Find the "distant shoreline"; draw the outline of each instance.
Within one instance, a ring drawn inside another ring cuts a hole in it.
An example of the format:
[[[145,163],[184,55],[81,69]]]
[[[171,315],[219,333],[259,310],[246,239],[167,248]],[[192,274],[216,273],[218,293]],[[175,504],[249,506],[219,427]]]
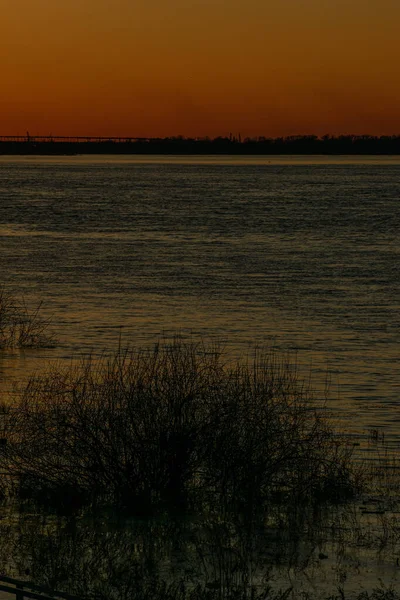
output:
[[[339,137],[327,136],[292,136],[284,138],[248,138],[242,139],[220,137],[213,139],[196,139],[179,137],[167,138],[106,138],[94,137],[0,136],[0,155],[92,155],[98,154],[125,155],[289,155],[400,155],[400,135],[386,136],[362,136],[344,135]]]

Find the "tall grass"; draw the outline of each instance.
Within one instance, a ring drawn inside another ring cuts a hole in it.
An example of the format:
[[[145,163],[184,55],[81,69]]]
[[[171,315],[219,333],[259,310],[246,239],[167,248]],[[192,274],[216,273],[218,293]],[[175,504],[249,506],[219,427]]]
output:
[[[31,379],[8,416],[7,444],[3,453],[2,467],[19,478],[19,495],[55,507],[111,504],[137,515],[165,510],[174,511],[199,510],[246,516],[265,515],[267,508],[281,503],[298,509],[307,502],[338,502],[356,494],[359,484],[349,445],[331,428],[326,411],[320,407],[300,378],[294,365],[267,352],[256,353],[253,358],[232,364],[221,349],[176,338],[158,344],[151,350],[120,349],[114,355],[98,360],[89,357],[71,368],[53,368],[44,375]]]

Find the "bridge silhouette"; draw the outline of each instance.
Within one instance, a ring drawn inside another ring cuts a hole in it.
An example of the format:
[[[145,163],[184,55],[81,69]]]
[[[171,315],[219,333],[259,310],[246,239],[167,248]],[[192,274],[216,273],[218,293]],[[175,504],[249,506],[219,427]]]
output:
[[[119,143],[151,142],[159,138],[141,137],[119,137],[89,136],[64,136],[42,135],[30,135],[28,134],[24,136],[18,135],[0,135],[0,142],[37,143],[47,143],[56,142],[77,143],[81,142],[92,143],[99,143],[103,142],[107,143]]]

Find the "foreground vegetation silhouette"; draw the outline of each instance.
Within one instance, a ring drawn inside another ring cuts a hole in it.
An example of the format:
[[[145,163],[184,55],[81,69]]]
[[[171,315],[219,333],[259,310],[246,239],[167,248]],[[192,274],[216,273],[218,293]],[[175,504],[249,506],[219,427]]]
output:
[[[324,401],[315,397],[290,358],[263,349],[235,361],[221,347],[178,337],[162,340],[150,349],[120,348],[110,355],[86,357],[66,367],[48,366],[1,406],[0,487],[4,503],[0,523],[0,572],[36,582],[51,590],[64,590],[86,599],[254,600],[321,599],[326,595],[305,593],[298,582],[307,583],[310,574],[321,573],[325,560],[335,552],[334,579],[337,593],[329,597],[345,600],[348,574],[341,561],[349,548],[376,547],[379,555],[390,546],[394,561],[398,553],[400,534],[397,524],[398,464],[381,461],[368,469],[353,457],[354,444],[332,426]],[[3,291],[1,298],[2,348],[24,347],[26,337],[11,333],[23,325],[41,334],[27,337],[39,347],[50,338],[47,322],[37,311],[20,313],[21,304]],[[358,594],[358,600],[396,600],[395,591],[382,585],[373,592]],[[379,433],[371,431],[371,443],[380,445]],[[371,495],[371,480],[379,492]]]
[[[218,510],[222,514],[263,515],[272,504],[299,506],[308,503],[338,502],[356,495],[360,485],[359,474],[351,459],[352,447],[330,426],[326,410],[318,405],[298,375],[295,366],[267,352],[257,352],[253,358],[231,364],[220,349],[177,338],[157,344],[152,350],[119,349],[114,355],[100,359],[88,358],[66,369],[51,368],[46,374],[31,378],[15,405],[7,408],[7,443],[3,453],[2,469],[19,479],[18,496],[55,509],[109,506],[118,507],[130,514],[153,514],[166,510],[174,512]]]
[[[43,304],[39,303],[34,309],[29,309],[23,299],[18,299],[10,292],[0,285],[0,349],[15,348],[33,348],[50,347],[55,344],[55,337],[49,329],[50,321],[42,316],[41,309]]]

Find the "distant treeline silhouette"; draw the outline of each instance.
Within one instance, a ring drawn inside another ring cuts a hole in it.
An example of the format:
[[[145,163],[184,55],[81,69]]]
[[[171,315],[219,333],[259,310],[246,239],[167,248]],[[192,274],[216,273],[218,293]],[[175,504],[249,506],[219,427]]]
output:
[[[325,135],[321,137],[314,135],[296,135],[276,138],[258,137],[241,139],[241,136],[193,138],[179,136],[162,138],[104,137],[93,137],[13,136],[0,136],[0,154],[16,155],[37,154],[49,155],[56,154],[155,154],[190,155],[222,154],[244,155],[311,154],[318,155],[393,155],[400,154],[400,134],[384,136],[360,135]]]

